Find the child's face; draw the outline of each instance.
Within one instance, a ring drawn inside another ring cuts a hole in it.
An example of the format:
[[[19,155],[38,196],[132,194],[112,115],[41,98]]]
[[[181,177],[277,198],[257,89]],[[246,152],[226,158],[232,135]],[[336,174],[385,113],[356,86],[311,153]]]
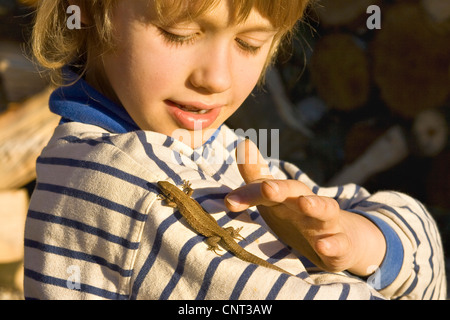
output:
[[[106,78],[115,94],[131,116],[141,129],[154,131],[176,137],[180,136],[178,129],[188,130],[191,142],[183,141],[195,148],[207,140],[213,130],[218,128],[227,118],[233,114],[249,95],[257,83],[265,64],[276,32],[269,21],[254,10],[245,22],[237,25],[229,23],[228,1],[220,1],[215,9],[194,21],[182,22],[176,25],[166,26],[158,25],[156,17],[149,13],[145,0],[119,1],[114,13],[113,21],[118,39],[118,46],[116,51],[104,55],[104,66]],[[210,131],[202,137],[201,141],[193,135],[194,130]]]

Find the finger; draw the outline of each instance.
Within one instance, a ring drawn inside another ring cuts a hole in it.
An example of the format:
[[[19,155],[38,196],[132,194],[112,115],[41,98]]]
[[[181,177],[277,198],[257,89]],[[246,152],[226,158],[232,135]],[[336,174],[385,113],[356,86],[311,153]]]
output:
[[[298,211],[299,207],[298,202],[298,197],[303,196],[309,196],[314,194],[305,184],[297,180],[266,180],[261,182],[261,193],[264,198],[268,201],[279,203],[283,203],[287,205],[292,209]]]
[[[350,247],[351,245],[348,236],[343,233],[338,233],[333,235],[322,238],[316,241],[314,246],[317,253],[321,258],[323,262],[327,265],[327,269],[330,271],[340,271],[344,270],[348,267],[346,264],[348,260],[348,254],[350,251]]]
[[[269,167],[267,163],[261,154],[257,146],[256,146],[251,140],[247,139],[240,143],[236,149],[236,157],[239,171],[245,182],[248,184],[255,181],[259,181],[265,179],[273,179]]]
[[[299,181],[295,180],[265,180],[260,182],[255,182],[248,184],[233,191],[226,197],[227,207],[233,211],[241,211],[247,209],[248,207],[260,205],[269,206],[273,206],[283,204],[294,210],[299,211],[299,207],[297,201],[299,195],[309,195],[313,193],[306,185]]]
[[[233,191],[228,194],[225,199],[225,203],[228,209],[232,211],[237,212],[245,210],[252,206],[261,205],[267,206],[269,207],[275,205],[276,203],[269,201],[265,199],[261,192],[261,182],[253,182],[255,183],[248,184]]]
[[[329,236],[323,237],[317,240],[315,245],[317,253],[330,258],[337,257],[344,255],[348,251],[350,243],[349,242],[348,236],[343,233],[338,233]]]
[[[293,209],[298,210],[298,206],[295,199],[300,195],[313,195],[312,191],[305,185],[301,182],[296,180],[274,180],[267,163],[260,153],[258,148],[251,140],[247,139],[239,144],[236,150],[236,157],[240,173],[247,185],[235,190],[228,195],[225,202],[228,208],[233,211],[241,211],[255,205],[274,206],[281,203],[287,204]]]
[[[314,195],[307,195],[299,197],[297,202],[298,208],[306,217],[312,218],[316,220],[322,222],[326,222],[338,218],[340,210],[339,204],[335,199],[327,197],[320,196]]]

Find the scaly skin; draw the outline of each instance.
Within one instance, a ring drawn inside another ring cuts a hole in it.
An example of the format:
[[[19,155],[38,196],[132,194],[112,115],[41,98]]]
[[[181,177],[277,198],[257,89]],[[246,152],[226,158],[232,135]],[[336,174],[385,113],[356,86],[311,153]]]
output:
[[[224,228],[220,227],[216,220],[208,213],[201,206],[195,199],[191,198],[193,191],[189,182],[185,181],[183,187],[183,191],[168,181],[159,181],[158,185],[161,191],[160,198],[166,201],[166,205],[178,209],[188,223],[197,233],[201,234],[207,238],[206,242],[209,246],[208,250],[211,250],[217,254],[216,250],[221,250],[218,246],[219,242],[229,251],[239,258],[247,262],[255,264],[291,275],[291,274],[280,268],[250,253],[241,247],[234,239],[243,239],[239,233],[243,227],[236,229],[232,227]]]

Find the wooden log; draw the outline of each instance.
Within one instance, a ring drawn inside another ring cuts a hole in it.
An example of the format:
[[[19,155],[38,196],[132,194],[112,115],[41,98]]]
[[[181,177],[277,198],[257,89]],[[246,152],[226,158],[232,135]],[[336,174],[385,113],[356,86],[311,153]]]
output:
[[[398,126],[394,126],[379,138],[355,161],[349,165],[344,167],[343,170],[330,180],[328,185],[332,186],[341,185],[349,183],[363,184],[368,178],[378,173],[382,172],[403,161],[409,154],[407,139],[402,129]]]
[[[437,30],[441,32],[450,32],[450,0],[421,0],[421,4],[426,12],[428,16],[430,22],[433,27]]]
[[[282,82],[281,77],[278,72],[275,68],[271,68],[267,71],[266,78],[266,83],[269,91],[274,102],[281,120],[286,124],[286,126],[296,131],[300,132],[307,137],[311,137],[314,135],[307,126],[301,120],[294,112],[295,107],[287,96]]]
[[[420,156],[431,157],[436,156],[443,151],[447,144],[448,137],[449,133],[447,121],[445,120],[445,116],[442,112],[432,109],[421,112],[414,120],[411,132],[411,151],[415,154]]]
[[[316,10],[317,15],[319,18],[319,22],[324,28],[335,27],[349,27],[353,28],[362,24],[367,18],[367,8],[371,5],[376,5],[380,4],[381,0],[321,0]]]
[[[380,128],[368,123],[362,122],[354,125],[349,132],[345,147],[346,155],[346,165],[341,172],[336,175],[330,182],[331,185],[339,185],[347,183],[357,183],[362,184],[370,177],[378,173],[385,171],[398,164],[411,154],[423,157],[434,157],[443,151],[447,143],[449,130],[445,117],[442,113],[436,110],[425,110],[414,119],[411,130],[403,130],[399,125],[395,126],[388,130],[384,134],[380,134]]]
[[[370,49],[373,60],[373,71],[375,81],[380,90],[381,96],[393,113],[406,118],[412,118],[425,109],[440,107],[446,100],[449,94],[449,81],[448,70],[450,63],[450,36],[440,34],[431,28],[425,21],[424,13],[419,4],[404,3],[393,6],[384,12],[383,28],[377,32]]]
[[[430,167],[431,169],[427,177],[426,186],[427,199],[427,203],[433,206],[439,207],[446,210],[450,210],[450,203],[449,199],[450,191],[450,150],[446,150],[433,159]]]
[[[3,81],[0,73],[0,113],[6,110],[8,103],[4,86],[3,85]]]
[[[7,111],[0,115],[0,190],[5,189],[19,188],[34,180],[36,176],[35,169],[35,163],[38,156],[41,152],[43,148],[48,142],[53,132],[59,121],[60,117],[50,112],[48,105],[48,101],[51,90],[47,89],[41,93],[29,99],[23,103],[13,106]]]
[[[16,262],[22,260],[23,256],[23,244],[25,221],[28,205],[28,192],[23,189],[19,190],[0,191],[0,264]]]
[[[309,66],[312,82],[321,98],[326,102],[329,107],[347,111],[357,109],[366,103],[370,92],[370,80],[369,63],[365,51],[357,42],[353,36],[346,34],[330,34],[323,37],[316,45]]]
[[[371,120],[361,121],[354,123],[346,135],[344,148],[345,158],[345,163],[350,164],[357,160],[367,149],[374,142],[381,136],[385,133],[387,128],[384,126],[378,125],[375,121]]]

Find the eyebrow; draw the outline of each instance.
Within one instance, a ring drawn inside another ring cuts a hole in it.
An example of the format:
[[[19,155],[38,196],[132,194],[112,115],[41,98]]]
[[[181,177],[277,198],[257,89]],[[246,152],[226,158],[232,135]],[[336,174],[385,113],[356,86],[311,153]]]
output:
[[[180,24],[192,22],[201,25],[214,29],[227,28],[231,26],[235,26],[242,27],[242,32],[257,32],[272,33],[276,33],[279,31],[278,28],[273,27],[271,23],[269,22],[266,23],[258,21],[248,23],[247,25],[248,20],[244,20],[243,22],[238,23],[234,23],[230,22],[225,26],[217,22],[217,20],[210,16],[206,15],[202,15],[191,20],[187,17],[179,19],[176,24]]]
[[[262,25],[258,25],[256,26],[249,26],[248,28],[244,27],[244,31],[242,32],[256,32],[273,33],[277,33],[278,31],[277,29],[271,26]]]

